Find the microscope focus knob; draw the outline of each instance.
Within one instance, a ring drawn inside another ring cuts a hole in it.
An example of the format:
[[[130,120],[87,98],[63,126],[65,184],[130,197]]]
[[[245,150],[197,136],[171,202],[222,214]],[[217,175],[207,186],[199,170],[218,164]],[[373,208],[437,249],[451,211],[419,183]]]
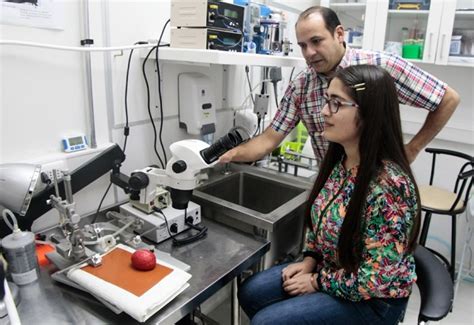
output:
[[[141,172],[136,172],[132,173],[129,179],[129,184],[131,189],[138,191],[148,186],[149,182],[149,178],[148,177],[145,173]]]
[[[179,160],[174,163],[173,162],[172,168],[173,172],[175,172],[177,174],[184,172],[187,168],[187,166],[186,162],[182,160]]]
[[[173,233],[177,233],[178,231],[178,225],[175,223],[173,223],[170,227],[170,232]]]

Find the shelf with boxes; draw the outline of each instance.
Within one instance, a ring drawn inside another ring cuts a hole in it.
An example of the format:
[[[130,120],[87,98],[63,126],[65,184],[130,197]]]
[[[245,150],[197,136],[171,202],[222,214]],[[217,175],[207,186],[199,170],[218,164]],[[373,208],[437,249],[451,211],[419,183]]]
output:
[[[159,49],[159,59],[174,63],[208,65],[243,65],[266,66],[285,66],[290,67],[305,66],[305,61],[301,58],[288,56],[290,51],[289,41],[283,37],[286,26],[286,19],[278,12],[274,12],[266,6],[235,1],[234,3],[211,0],[201,1],[179,0],[172,0],[170,20],[171,25],[170,38],[170,48]]]

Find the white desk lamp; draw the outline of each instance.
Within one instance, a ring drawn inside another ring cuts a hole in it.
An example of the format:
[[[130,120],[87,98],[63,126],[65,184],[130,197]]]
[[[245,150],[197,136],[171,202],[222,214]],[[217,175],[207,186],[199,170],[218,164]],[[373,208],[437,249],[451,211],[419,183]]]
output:
[[[0,164],[0,205],[23,216],[26,214],[38,180],[41,172],[41,166],[32,164],[20,163],[14,164]]]

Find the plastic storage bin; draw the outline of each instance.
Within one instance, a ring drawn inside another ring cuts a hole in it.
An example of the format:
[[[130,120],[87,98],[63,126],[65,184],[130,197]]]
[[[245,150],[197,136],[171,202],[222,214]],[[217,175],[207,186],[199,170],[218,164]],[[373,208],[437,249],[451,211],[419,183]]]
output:
[[[421,54],[421,45],[417,44],[404,44],[402,48],[402,56],[403,58],[414,59],[419,59]]]

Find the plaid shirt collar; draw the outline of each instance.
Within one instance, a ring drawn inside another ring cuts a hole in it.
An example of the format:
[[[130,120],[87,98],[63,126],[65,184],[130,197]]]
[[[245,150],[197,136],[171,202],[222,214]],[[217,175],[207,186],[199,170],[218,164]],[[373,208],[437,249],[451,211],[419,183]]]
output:
[[[343,69],[353,65],[353,61],[356,56],[355,50],[346,45],[345,48],[345,53],[336,68],[336,72]],[[313,67],[312,66],[308,66],[309,70],[311,70],[315,76],[319,77],[320,79],[325,80],[329,79],[327,75],[321,74],[315,72]]]
[[[351,61],[355,54],[353,49],[347,46],[346,45],[346,50],[344,55],[339,64],[337,68],[337,71],[341,69],[343,69],[351,65]]]

